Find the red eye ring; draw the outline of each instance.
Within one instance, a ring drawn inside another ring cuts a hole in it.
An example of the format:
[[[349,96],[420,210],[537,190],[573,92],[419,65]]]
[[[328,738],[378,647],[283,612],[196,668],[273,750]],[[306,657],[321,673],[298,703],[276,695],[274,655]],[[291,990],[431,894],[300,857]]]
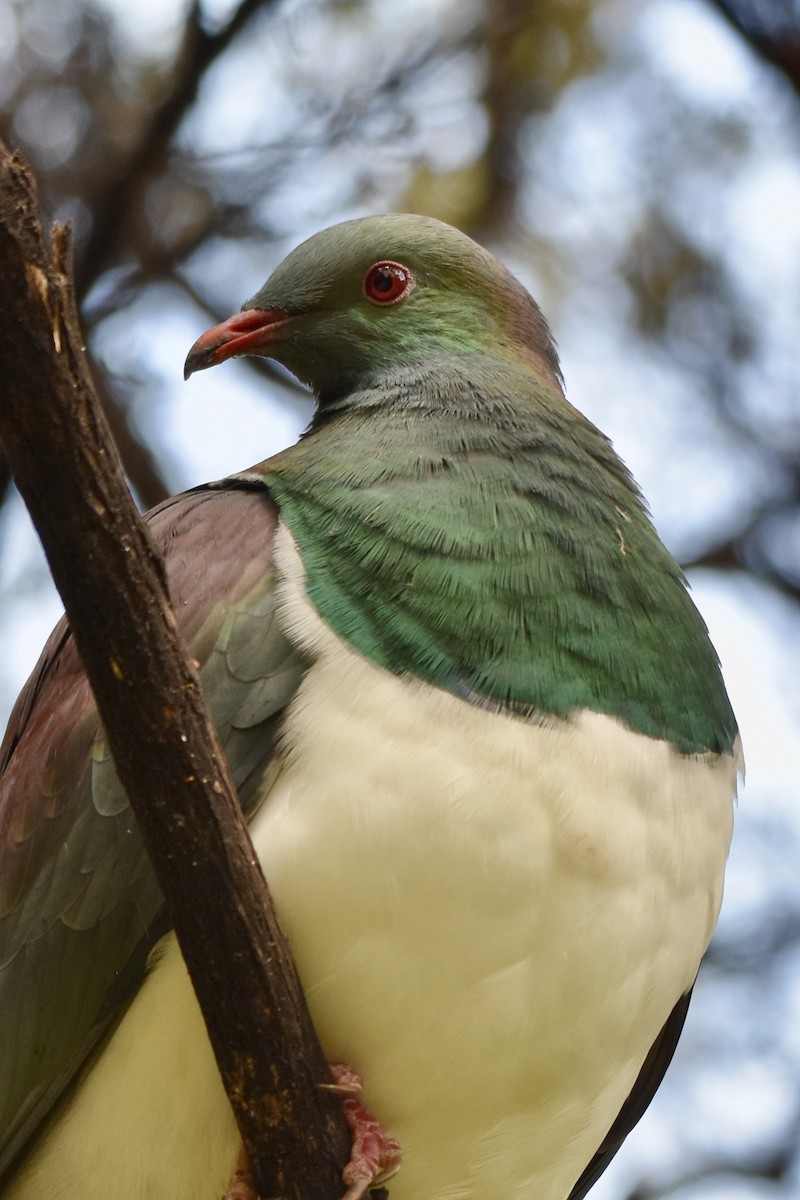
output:
[[[396,303],[405,298],[414,286],[415,280],[411,271],[402,264],[389,260],[375,262],[366,272],[363,282],[363,291],[366,298],[377,305],[388,306]]]

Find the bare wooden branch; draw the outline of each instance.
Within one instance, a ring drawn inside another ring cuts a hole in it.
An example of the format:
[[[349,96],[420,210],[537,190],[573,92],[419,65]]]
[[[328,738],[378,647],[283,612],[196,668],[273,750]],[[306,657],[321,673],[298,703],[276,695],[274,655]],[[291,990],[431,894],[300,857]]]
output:
[[[163,569],[124,484],[117,454],[86,369],[69,279],[69,231],[55,227],[51,254],[43,239],[34,184],[27,164],[0,144],[0,289],[5,317],[0,326],[0,353],[4,365],[0,412],[0,433],[19,488],[33,516],[66,608],[105,726],[112,753],[154,863],[208,1026],[210,1036],[261,1195],[306,1200],[331,1200],[342,1192],[339,1173],[347,1154],[348,1138],[337,1104],[316,1085],[330,1077],[228,776],[225,760],[206,714],[197,678],[181,650],[163,582]]]

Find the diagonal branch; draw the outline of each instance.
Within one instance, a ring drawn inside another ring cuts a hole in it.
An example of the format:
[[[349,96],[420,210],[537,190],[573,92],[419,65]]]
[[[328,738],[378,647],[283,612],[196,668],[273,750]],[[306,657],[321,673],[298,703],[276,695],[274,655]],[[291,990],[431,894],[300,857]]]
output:
[[[70,285],[68,231],[56,226],[51,254],[44,243],[33,181],[26,163],[0,145],[0,281],[4,311],[16,316],[0,323],[0,352],[4,365],[4,387],[0,402],[0,432],[20,490],[33,515],[67,611],[103,721],[116,766],[136,814],[178,934],[260,1194],[290,1200],[332,1200],[342,1192],[339,1170],[347,1156],[347,1135],[335,1102],[317,1086],[330,1077],[235,796],[224,757],[207,715],[196,676],[181,649],[163,581],[163,568],[125,487],[118,457],[86,368]],[[214,880],[214,904],[197,903],[197,879]]]

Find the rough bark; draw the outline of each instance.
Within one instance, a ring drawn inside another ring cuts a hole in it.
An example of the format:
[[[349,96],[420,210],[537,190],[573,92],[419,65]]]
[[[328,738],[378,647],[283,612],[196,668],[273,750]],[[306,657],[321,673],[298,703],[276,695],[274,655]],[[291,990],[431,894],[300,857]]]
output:
[[[32,514],[70,619],[117,766],[151,854],[208,1026],[210,1036],[261,1196],[329,1200],[343,1192],[339,1173],[347,1154],[348,1140],[338,1105],[316,1085],[330,1078],[215,735],[207,716],[196,676],[181,650],[163,581],[163,568],[126,489],[115,447],[86,369],[70,283],[68,230],[55,226],[49,250],[42,235],[34,184],[27,164],[0,144],[0,287],[4,316],[0,329],[3,382],[0,398],[0,433],[18,486]]]

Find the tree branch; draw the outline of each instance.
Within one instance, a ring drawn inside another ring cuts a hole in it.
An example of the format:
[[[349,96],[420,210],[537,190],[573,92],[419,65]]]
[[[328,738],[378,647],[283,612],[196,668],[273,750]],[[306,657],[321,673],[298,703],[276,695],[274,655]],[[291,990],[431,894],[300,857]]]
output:
[[[782,73],[800,99],[800,32],[798,28],[796,15],[788,12],[782,14],[776,6],[773,16],[773,28],[769,29],[760,23],[758,6],[733,3],[729,0],[707,0],[716,9],[758,56]]]
[[[128,477],[144,508],[151,508],[167,497],[169,493],[156,458],[152,450],[133,428],[128,411],[122,408],[118,398],[114,396],[107,373],[95,362],[95,392],[100,401],[114,441]]]
[[[196,676],[181,651],[163,580],[163,568],[124,484],[115,448],[86,369],[69,279],[67,230],[55,227],[51,254],[44,243],[33,180],[26,163],[0,144],[0,284],[6,317],[0,325],[4,383],[0,404],[0,432],[20,491],[32,514],[68,612],[117,767],[151,854],[205,1017],[217,1059],[261,1195],[299,1200],[331,1200],[342,1192],[339,1171],[347,1156],[347,1134],[335,1101],[316,1086],[330,1077],[236,799],[222,751],[208,720]],[[201,890],[214,895],[214,904],[201,903]]]
[[[196,98],[201,81],[212,64],[219,58],[256,12],[274,5],[277,0],[242,0],[223,27],[211,35],[203,26],[199,0],[194,1],[187,16],[182,47],[170,72],[171,88],[153,112],[141,136],[95,201],[92,230],[81,254],[77,272],[76,287],[80,301],[112,257],[120,232],[126,229],[126,217],[132,206],[139,204],[145,183],[151,180],[164,161],[171,139]]]

